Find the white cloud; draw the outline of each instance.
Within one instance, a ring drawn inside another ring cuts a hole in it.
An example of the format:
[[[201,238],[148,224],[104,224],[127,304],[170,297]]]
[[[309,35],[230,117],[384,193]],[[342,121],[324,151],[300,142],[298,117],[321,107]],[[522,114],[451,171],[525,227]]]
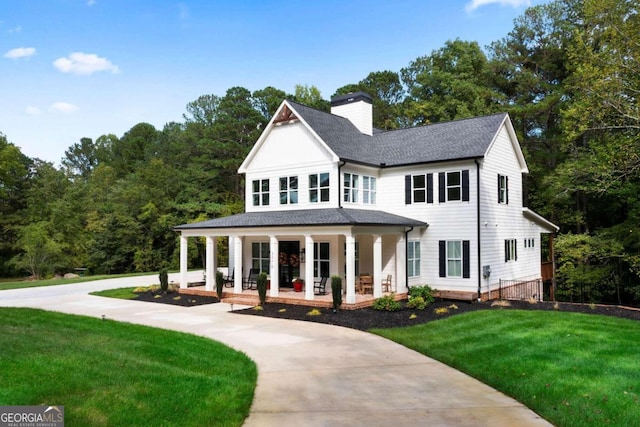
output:
[[[40,113],[40,109],[36,108],[38,107],[31,106],[27,106],[25,112],[29,115],[39,115]]]
[[[70,73],[80,75],[88,75],[102,71],[109,71],[113,73],[119,73],[119,68],[113,64],[108,59],[99,57],[94,54],[88,54],[81,52],[74,52],[67,57],[59,58],[53,62],[54,67],[60,71],[66,73]]]
[[[10,29],[7,30],[7,32],[11,34],[16,33],[20,33],[22,29],[21,26],[17,26],[17,27]]]
[[[58,113],[64,113],[66,114],[75,112],[78,108],[78,107],[72,104],[64,102],[56,102],[49,107],[49,111],[51,112]]]
[[[471,0],[465,7],[466,12],[472,12],[480,7],[485,6],[491,4],[498,4],[504,6],[510,6],[515,8],[524,7],[522,6],[529,7],[531,4],[531,0]]]
[[[12,49],[5,53],[4,57],[12,59],[16,59],[24,57],[29,57],[35,55],[36,51],[36,49],[32,47],[28,48],[21,47],[19,48]]]

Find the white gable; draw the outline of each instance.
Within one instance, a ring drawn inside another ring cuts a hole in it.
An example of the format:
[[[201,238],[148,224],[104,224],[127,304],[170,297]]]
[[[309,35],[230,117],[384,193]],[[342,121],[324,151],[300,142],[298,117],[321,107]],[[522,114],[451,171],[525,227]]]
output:
[[[503,123],[496,134],[485,154],[486,157],[502,139],[508,140],[514,156],[521,173],[528,173],[529,171],[516,134],[510,119],[507,114]],[[500,147],[503,149],[506,147]]]
[[[283,170],[304,165],[325,164],[329,162],[337,162],[338,158],[304,120],[299,118],[294,109],[289,103],[283,101],[264,131],[240,167],[238,172],[242,173],[275,170]],[[281,119],[286,112],[287,120]]]

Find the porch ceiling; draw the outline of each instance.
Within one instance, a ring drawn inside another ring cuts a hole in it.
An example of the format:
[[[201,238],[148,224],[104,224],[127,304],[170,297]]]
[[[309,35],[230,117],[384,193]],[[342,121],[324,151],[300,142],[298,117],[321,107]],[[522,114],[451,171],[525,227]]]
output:
[[[253,228],[272,227],[338,226],[378,226],[427,227],[427,223],[413,219],[381,211],[358,209],[331,208],[311,209],[253,212],[248,212],[230,216],[212,219],[200,222],[176,226],[174,229],[178,231],[200,229]]]

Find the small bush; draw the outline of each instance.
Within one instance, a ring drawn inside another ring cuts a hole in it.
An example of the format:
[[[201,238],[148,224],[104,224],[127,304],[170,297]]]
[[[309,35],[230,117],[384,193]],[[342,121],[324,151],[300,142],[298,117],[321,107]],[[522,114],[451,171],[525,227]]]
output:
[[[166,294],[168,290],[168,284],[169,286],[168,277],[168,272],[166,268],[161,268],[159,272],[160,288],[162,292],[162,293]]]
[[[441,307],[436,309],[435,310],[435,314],[439,315],[443,315],[448,313],[449,311],[449,309],[445,307]]]
[[[418,296],[411,298],[408,300],[407,307],[413,309],[423,310],[427,307],[428,303],[426,302],[422,296]]]
[[[418,309],[423,309],[430,304],[434,302],[434,290],[426,284],[422,286],[413,286],[409,288],[409,294],[408,298],[410,303],[413,298],[421,298],[424,303],[423,307]]]
[[[257,287],[260,303],[262,305],[264,305],[266,301],[266,297],[267,283],[268,277],[266,273],[264,272],[260,272],[257,278]]]
[[[397,311],[401,309],[401,304],[397,301],[395,301],[395,294],[391,293],[390,295],[386,295],[375,300],[373,306],[375,310],[392,312],[393,311]]]
[[[317,309],[313,309],[305,314],[307,314],[307,316],[319,316],[323,313],[319,310]]]
[[[332,292],[333,306],[334,310],[338,310],[342,303],[342,278],[336,275],[331,277],[331,284]]]
[[[218,299],[218,300],[222,300],[222,296],[224,281],[224,277],[222,272],[218,271],[216,271],[215,279],[216,283],[216,291]]]

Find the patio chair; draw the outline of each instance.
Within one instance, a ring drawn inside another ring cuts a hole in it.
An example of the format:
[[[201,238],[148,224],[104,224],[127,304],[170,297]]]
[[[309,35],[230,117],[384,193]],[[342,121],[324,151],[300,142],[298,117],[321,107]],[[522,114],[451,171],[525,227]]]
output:
[[[382,291],[385,292],[391,292],[392,288],[392,276],[390,273],[385,280],[384,278],[381,283],[382,285]]]
[[[325,295],[326,293],[326,285],[328,278],[329,277],[322,277],[319,281],[315,281],[314,284],[314,294],[317,295]]]
[[[251,268],[253,269],[250,269],[249,275],[243,282],[243,289],[257,289],[257,278],[260,271],[261,270],[257,269]]]
[[[369,275],[361,275],[359,280],[360,288],[360,293],[363,294],[369,293],[373,293],[373,277]]]
[[[224,287],[233,287],[234,285],[234,277],[235,271],[233,268],[231,275],[229,276],[225,276],[223,279]]]

